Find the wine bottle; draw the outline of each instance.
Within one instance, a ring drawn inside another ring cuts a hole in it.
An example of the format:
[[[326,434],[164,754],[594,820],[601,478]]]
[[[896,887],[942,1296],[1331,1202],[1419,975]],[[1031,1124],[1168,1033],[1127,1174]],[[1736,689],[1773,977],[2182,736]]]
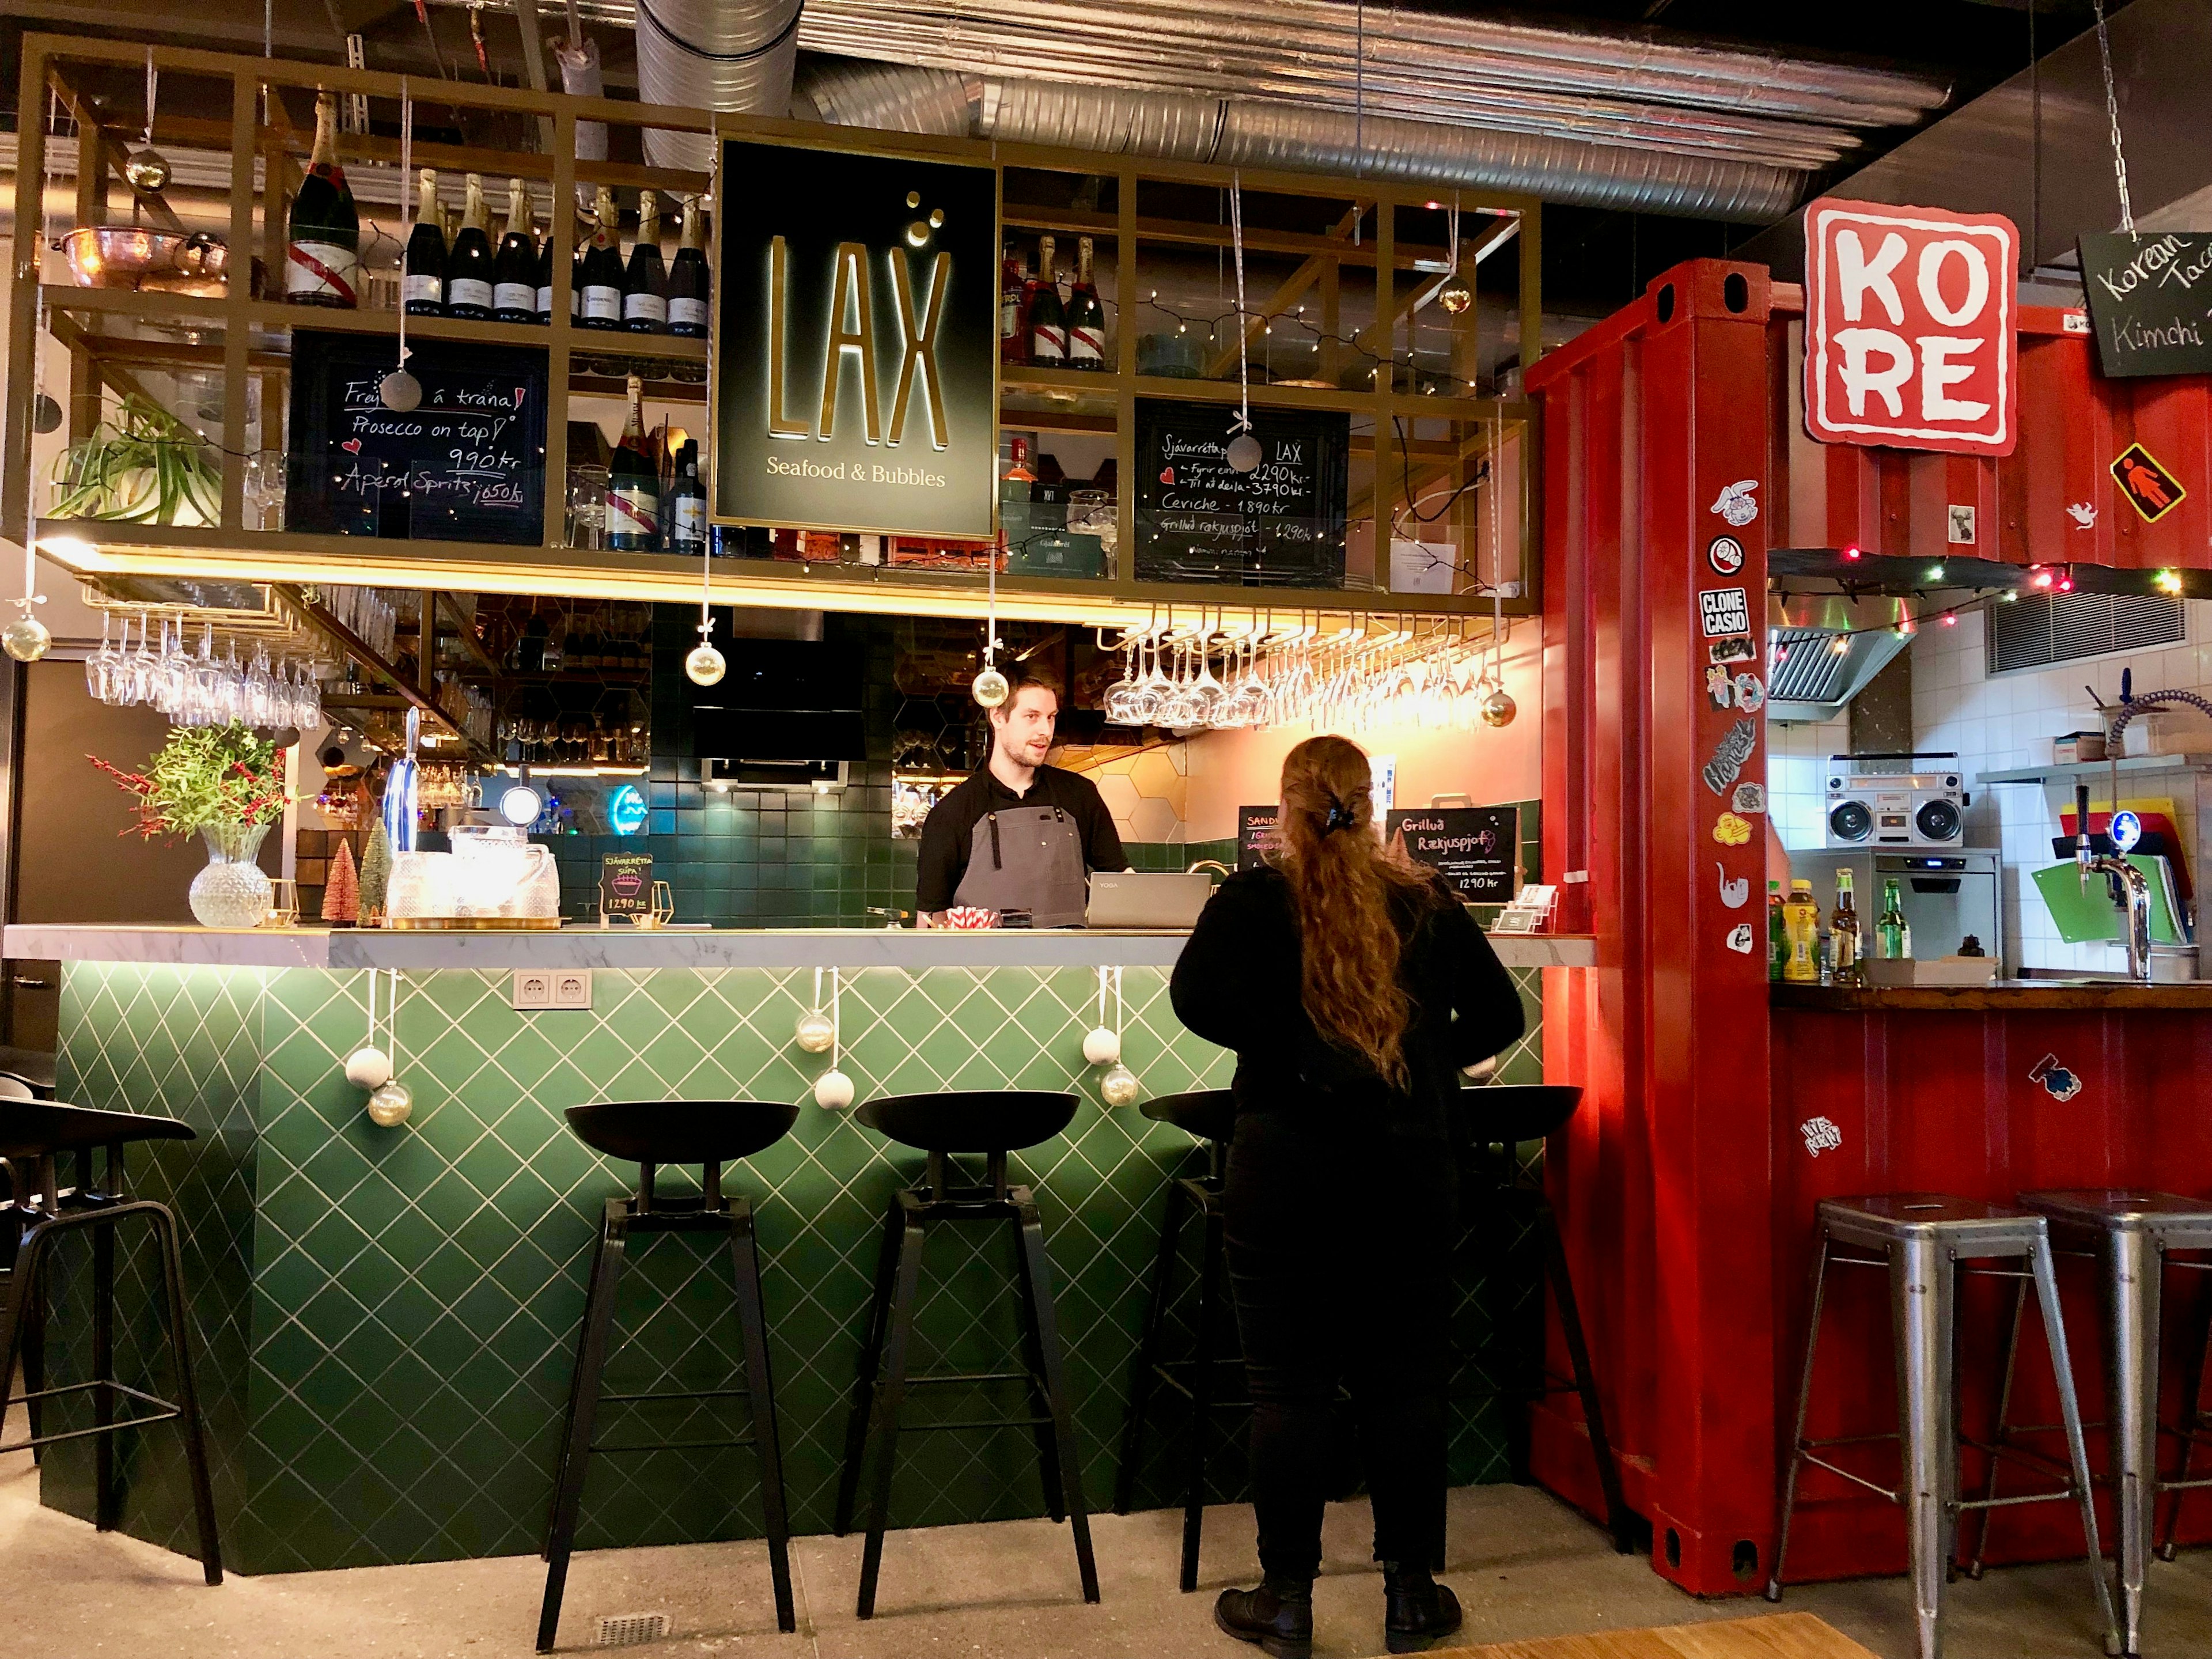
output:
[[[1001,288],[999,331],[1001,363],[1018,365],[1027,362],[1024,323],[1027,286],[1025,268],[1019,255],[1009,242],[1002,258]]]
[[[520,179],[510,178],[506,224],[494,262],[492,310],[497,321],[526,325],[536,321],[536,245],[526,190]]]
[[[1029,300],[1030,361],[1038,366],[1058,367],[1064,363],[1068,351],[1065,313],[1058,292],[1057,274],[1054,267],[1054,240],[1051,236],[1041,237],[1037,276],[1032,281]]]
[[[580,325],[590,329],[614,329],[622,326],[624,272],[618,240],[618,223],[611,188],[602,185],[597,191],[594,226],[586,245],[582,261]]]
[[[556,256],[556,217],[550,221],[546,234],[537,252],[534,262],[534,305],[537,322],[549,326],[553,319],[555,259]]]
[[[1106,320],[1103,305],[1096,291],[1092,270],[1093,239],[1087,237],[1079,237],[1078,276],[1066,319],[1067,362],[1070,367],[1087,370],[1104,370],[1105,365]]]
[[[672,486],[669,509],[671,526],[670,550],[677,554],[696,557],[705,555],[708,537],[706,495],[697,474],[697,446],[696,441],[688,441],[681,447],[677,461],[677,475]]]
[[[443,314],[443,281],[447,252],[441,217],[436,201],[435,170],[425,168],[419,174],[418,213],[404,252],[403,304],[409,315],[436,316]]]
[[[668,291],[667,276],[659,241],[659,209],[656,191],[641,190],[639,228],[623,283],[623,326],[630,332],[647,333],[666,332]]]
[[[702,338],[708,335],[711,273],[703,252],[704,230],[702,198],[694,195],[683,199],[684,214],[679,246],[669,270],[667,287],[668,332],[675,335]]]
[[[487,321],[492,317],[494,258],[488,231],[488,216],[480,174],[465,174],[465,203],[461,227],[454,239],[447,260],[445,302],[448,317]]]
[[[291,205],[289,224],[284,297],[293,303],[344,308],[356,307],[359,276],[359,222],[353,198],[336,151],[337,104],[334,93],[318,91],[316,136],[308,167]]]
[[[622,436],[610,465],[606,519],[608,547],[619,550],[659,550],[661,544],[659,470],[647,448],[642,417],[642,381],[634,374],[628,377],[628,414]]]

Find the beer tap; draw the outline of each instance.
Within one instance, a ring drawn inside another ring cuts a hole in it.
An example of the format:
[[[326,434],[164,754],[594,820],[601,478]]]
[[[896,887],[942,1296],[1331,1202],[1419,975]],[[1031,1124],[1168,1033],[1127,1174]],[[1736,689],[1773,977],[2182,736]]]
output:
[[[2081,892],[2087,894],[2093,873],[2118,879],[2124,889],[2128,920],[2126,938],[2130,981],[2145,985],[2152,981],[2149,884],[2145,873],[2121,855],[2094,853],[2089,825],[2089,787],[2084,781],[2076,785],[2076,821],[2075,856]]]

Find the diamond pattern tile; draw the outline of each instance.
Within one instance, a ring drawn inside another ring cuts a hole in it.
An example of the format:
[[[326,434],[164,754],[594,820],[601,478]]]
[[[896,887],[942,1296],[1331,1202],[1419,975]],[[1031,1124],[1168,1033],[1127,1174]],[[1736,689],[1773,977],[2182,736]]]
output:
[[[920,1164],[850,1119],[811,1106],[811,1081],[828,1063],[790,1042],[813,989],[811,972],[599,970],[590,1012],[520,1014],[507,1006],[505,975],[450,970],[403,980],[396,1055],[416,1104],[404,1129],[377,1130],[340,1066],[366,1033],[366,975],[72,964],[64,972],[61,1084],[68,1097],[188,1119],[202,1139],[137,1159],[139,1188],[179,1207],[228,1555],[242,1571],[282,1571],[535,1551],[602,1204],[635,1177],[574,1142],[560,1117],[565,1105],[618,1097],[807,1099],[793,1133],[727,1177],[756,1201],[786,1475],[798,1531],[828,1528],[885,1203]],[[1079,1042],[1097,1015],[1094,971],[866,970],[845,980],[843,1065],[862,1096],[960,1087],[1070,1088],[1085,1100],[1068,1133],[1012,1160],[1042,1200],[1090,1501],[1108,1502],[1165,1180],[1197,1157],[1181,1133],[1100,1103]],[[610,1392],[728,1389],[742,1373],[726,1252],[678,1235],[631,1249]],[[584,1505],[584,1547],[727,1538],[758,1529],[753,1454],[738,1449],[596,1457]],[[900,1526],[1041,1513],[1043,1500],[1027,1430],[918,1434],[903,1439],[892,1511]],[[919,1328],[927,1364],[965,1370],[1016,1370],[1019,1334],[1009,1237],[946,1235],[932,1243]],[[1124,1057],[1154,1093],[1225,1084],[1229,1057],[1184,1032],[1167,1003],[1164,972],[1125,973]],[[1519,1237],[1469,1249],[1458,1319],[1527,1347],[1535,1333],[1534,1257]],[[172,1547],[191,1536],[175,1437],[152,1430],[126,1453],[125,1528]],[[741,1399],[611,1409],[602,1439],[730,1439],[744,1431]],[[1455,1478],[1501,1479],[1509,1466],[1504,1416],[1474,1402],[1455,1420]],[[1174,1420],[1155,1420],[1139,1501],[1174,1502],[1181,1462]],[[1025,1413],[1018,1384],[933,1393],[925,1410],[951,1417]],[[64,1448],[46,1463],[46,1501],[88,1515],[90,1457]],[[121,1285],[126,1356],[145,1348],[149,1256],[130,1255]],[[81,1270],[70,1273],[57,1309],[58,1372],[83,1363]],[[1535,1081],[1541,1052],[1534,1034],[1505,1058],[1504,1080]],[[1243,1478],[1228,1422],[1215,1471],[1225,1498]]]

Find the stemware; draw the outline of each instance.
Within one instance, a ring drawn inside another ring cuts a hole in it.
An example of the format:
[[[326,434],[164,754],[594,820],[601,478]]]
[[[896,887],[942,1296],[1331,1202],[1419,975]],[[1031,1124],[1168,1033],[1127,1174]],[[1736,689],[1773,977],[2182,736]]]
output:
[[[118,654],[111,641],[112,614],[103,611],[101,641],[96,651],[87,657],[85,666],[88,692],[95,701],[106,704],[112,701],[112,679]]]

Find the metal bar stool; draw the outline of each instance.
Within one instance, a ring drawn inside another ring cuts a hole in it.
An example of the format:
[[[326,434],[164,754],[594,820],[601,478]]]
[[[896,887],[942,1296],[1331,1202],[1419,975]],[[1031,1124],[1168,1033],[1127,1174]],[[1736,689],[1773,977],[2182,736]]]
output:
[[[1529,1401],[1568,1391],[1578,1395],[1607,1513],[1606,1524],[1619,1553],[1632,1553],[1638,1548],[1637,1518],[1626,1502],[1616,1459],[1609,1445],[1601,1401],[1555,1212],[1541,1186],[1523,1177],[1512,1151],[1523,1142],[1545,1139],[1565,1127],[1580,1105],[1583,1091],[1571,1085],[1491,1085],[1461,1089],[1459,1127],[1470,1142],[1469,1172],[1484,1202],[1462,1204],[1484,1218],[1467,1230],[1470,1237],[1493,1225],[1500,1214],[1518,1212],[1535,1229],[1542,1255],[1545,1279],[1556,1305],[1572,1375],[1563,1378],[1551,1370],[1540,1347],[1531,1376],[1524,1384],[1455,1392],[1454,1398],[1513,1397]],[[1479,1351],[1455,1356],[1458,1370],[1488,1356]]]
[[[2166,1193],[2125,1189],[2082,1189],[2022,1194],[2020,1205],[2048,1218],[2055,1249],[2095,1259],[2101,1266],[2099,1283],[2111,1421],[2083,1427],[2109,1427],[2110,1488],[2118,1523],[2117,1547],[2124,1653],[2140,1653],[2142,1601],[2157,1498],[2166,1492],[2212,1485],[2212,1479],[2189,1480],[2190,1445],[2186,1436],[2179,1478],[2162,1482],[2158,1474],[2158,1404],[2163,1269],[2169,1267],[2208,1270],[2212,1262],[2172,1260],[2172,1251],[2212,1249],[2212,1205]],[[2018,1461],[2048,1468],[2050,1461],[2009,1444],[2014,1436],[2053,1432],[2057,1425],[2009,1425],[2014,1367],[2025,1293],[2024,1284],[2014,1303],[1999,1403],[1994,1449]],[[1979,1577],[1994,1514],[1984,1518],[1968,1574]],[[1985,1498],[1996,1498],[2001,1457],[1992,1456]]]
[[[13,1265],[0,1280],[0,1417],[4,1418],[15,1365],[27,1346],[33,1355],[23,1399],[32,1415],[31,1438],[0,1447],[1,1452],[95,1437],[94,1515],[97,1529],[112,1530],[118,1517],[112,1442],[121,1431],[174,1419],[183,1433],[205,1582],[221,1583],[222,1566],[204,1433],[191,1368],[189,1328],[176,1221],[166,1205],[126,1197],[124,1148],[131,1140],[196,1139],[192,1127],[174,1119],[10,1098],[0,1100],[0,1158],[8,1164],[12,1195],[0,1209],[0,1228],[18,1240]],[[143,1218],[153,1231],[160,1252],[169,1341],[176,1371],[173,1401],[124,1383],[114,1376],[113,1305],[116,1231],[122,1222]],[[58,1236],[79,1229],[91,1230],[92,1376],[83,1382],[46,1387],[33,1346],[43,1324],[45,1273]],[[41,1402],[76,1392],[91,1395],[93,1427],[43,1433]],[[73,1189],[60,1186],[58,1165],[62,1152],[76,1153],[79,1182]],[[94,1185],[94,1152],[106,1148],[105,1186]],[[145,1409],[118,1421],[114,1411],[125,1401]]]
[[[1164,1384],[1188,1402],[1187,1465],[1179,1585],[1184,1593],[1195,1589],[1202,1533],[1207,1435],[1214,1409],[1245,1403],[1216,1399],[1216,1376],[1222,1366],[1242,1366],[1241,1352],[1221,1352],[1222,1312],[1227,1305],[1223,1195],[1227,1150],[1236,1121],[1231,1091],[1216,1089],[1154,1097],[1139,1107],[1146,1117],[1182,1128],[1206,1145],[1206,1173],[1169,1182],[1158,1251],[1139,1347],[1133,1361],[1128,1407],[1116,1480],[1115,1511],[1126,1515],[1131,1506],[1146,1414],[1157,1384]],[[1201,1227],[1194,1346],[1188,1360],[1165,1360],[1161,1354],[1161,1340],[1178,1261],[1181,1231],[1187,1215],[1196,1216]]]
[[[659,1101],[590,1104],[567,1109],[569,1127],[585,1144],[605,1156],[641,1165],[635,1196],[607,1199],[594,1260],[555,1480],[544,1555],[548,1568],[536,1646],[544,1654],[554,1647],[590,1455],[754,1447],[758,1460],[779,1630],[796,1630],[788,1553],[788,1530],[750,1200],[721,1190],[720,1165],[755,1155],[784,1138],[798,1117],[795,1105],[737,1101]],[[631,1236],[674,1232],[727,1235],[744,1354],[744,1388],[603,1395],[602,1384],[619,1286]],[[592,1442],[599,1406],[742,1397],[750,1402],[750,1432],[732,1437],[608,1444]],[[668,1198],[655,1193],[657,1164],[702,1164],[701,1192],[695,1197]]]
[[[2080,1416],[2073,1385],[2045,1216],[2023,1209],[1940,1194],[1899,1194],[1820,1201],[1817,1208],[1809,1327],[1774,1565],[1765,1592],[1769,1601],[1779,1600],[1799,1472],[1808,1462],[1905,1509],[1919,1659],[1940,1659],[1942,1603],[1961,1510],[2072,1498],[2080,1507],[2096,1602],[2112,1652],[2119,1638],[2102,1561]],[[1994,1498],[1961,1499],[1955,1399],[1956,1279],[1963,1270],[2033,1282],[2050,1349],[2068,1453],[2061,1490]],[[1811,1441],[1806,1435],[1828,1266],[1832,1264],[1886,1268],[1889,1279],[1900,1425],[1899,1431]],[[1900,1486],[1888,1489],[1819,1455],[1822,1449],[1899,1440],[1902,1452]],[[2026,1270],[1960,1269],[1960,1261],[2024,1258]],[[1838,1246],[1872,1250],[1874,1256],[1839,1255]]]
[[[1085,1601],[1097,1602],[1099,1591],[1039,1210],[1029,1187],[1007,1183],[1007,1155],[1056,1136],[1067,1127],[1079,1103],[1073,1094],[1018,1091],[959,1091],[872,1099],[857,1109],[859,1121],[895,1141],[927,1154],[925,1184],[897,1192],[889,1208],[835,1516],[836,1534],[848,1534],[864,1475],[872,1473],[857,1613],[864,1620],[873,1615],[903,1399],[910,1386],[1024,1382],[1037,1414],[1026,1418],[912,1425],[918,1430],[1028,1425],[1035,1430],[1048,1506],[1054,1520],[1071,1522]],[[915,1310],[926,1237],[933,1226],[1010,1224],[1017,1236],[1026,1351],[1024,1370],[1006,1372],[910,1375]],[[948,1158],[957,1153],[985,1155],[988,1169],[981,1185],[953,1183]]]

